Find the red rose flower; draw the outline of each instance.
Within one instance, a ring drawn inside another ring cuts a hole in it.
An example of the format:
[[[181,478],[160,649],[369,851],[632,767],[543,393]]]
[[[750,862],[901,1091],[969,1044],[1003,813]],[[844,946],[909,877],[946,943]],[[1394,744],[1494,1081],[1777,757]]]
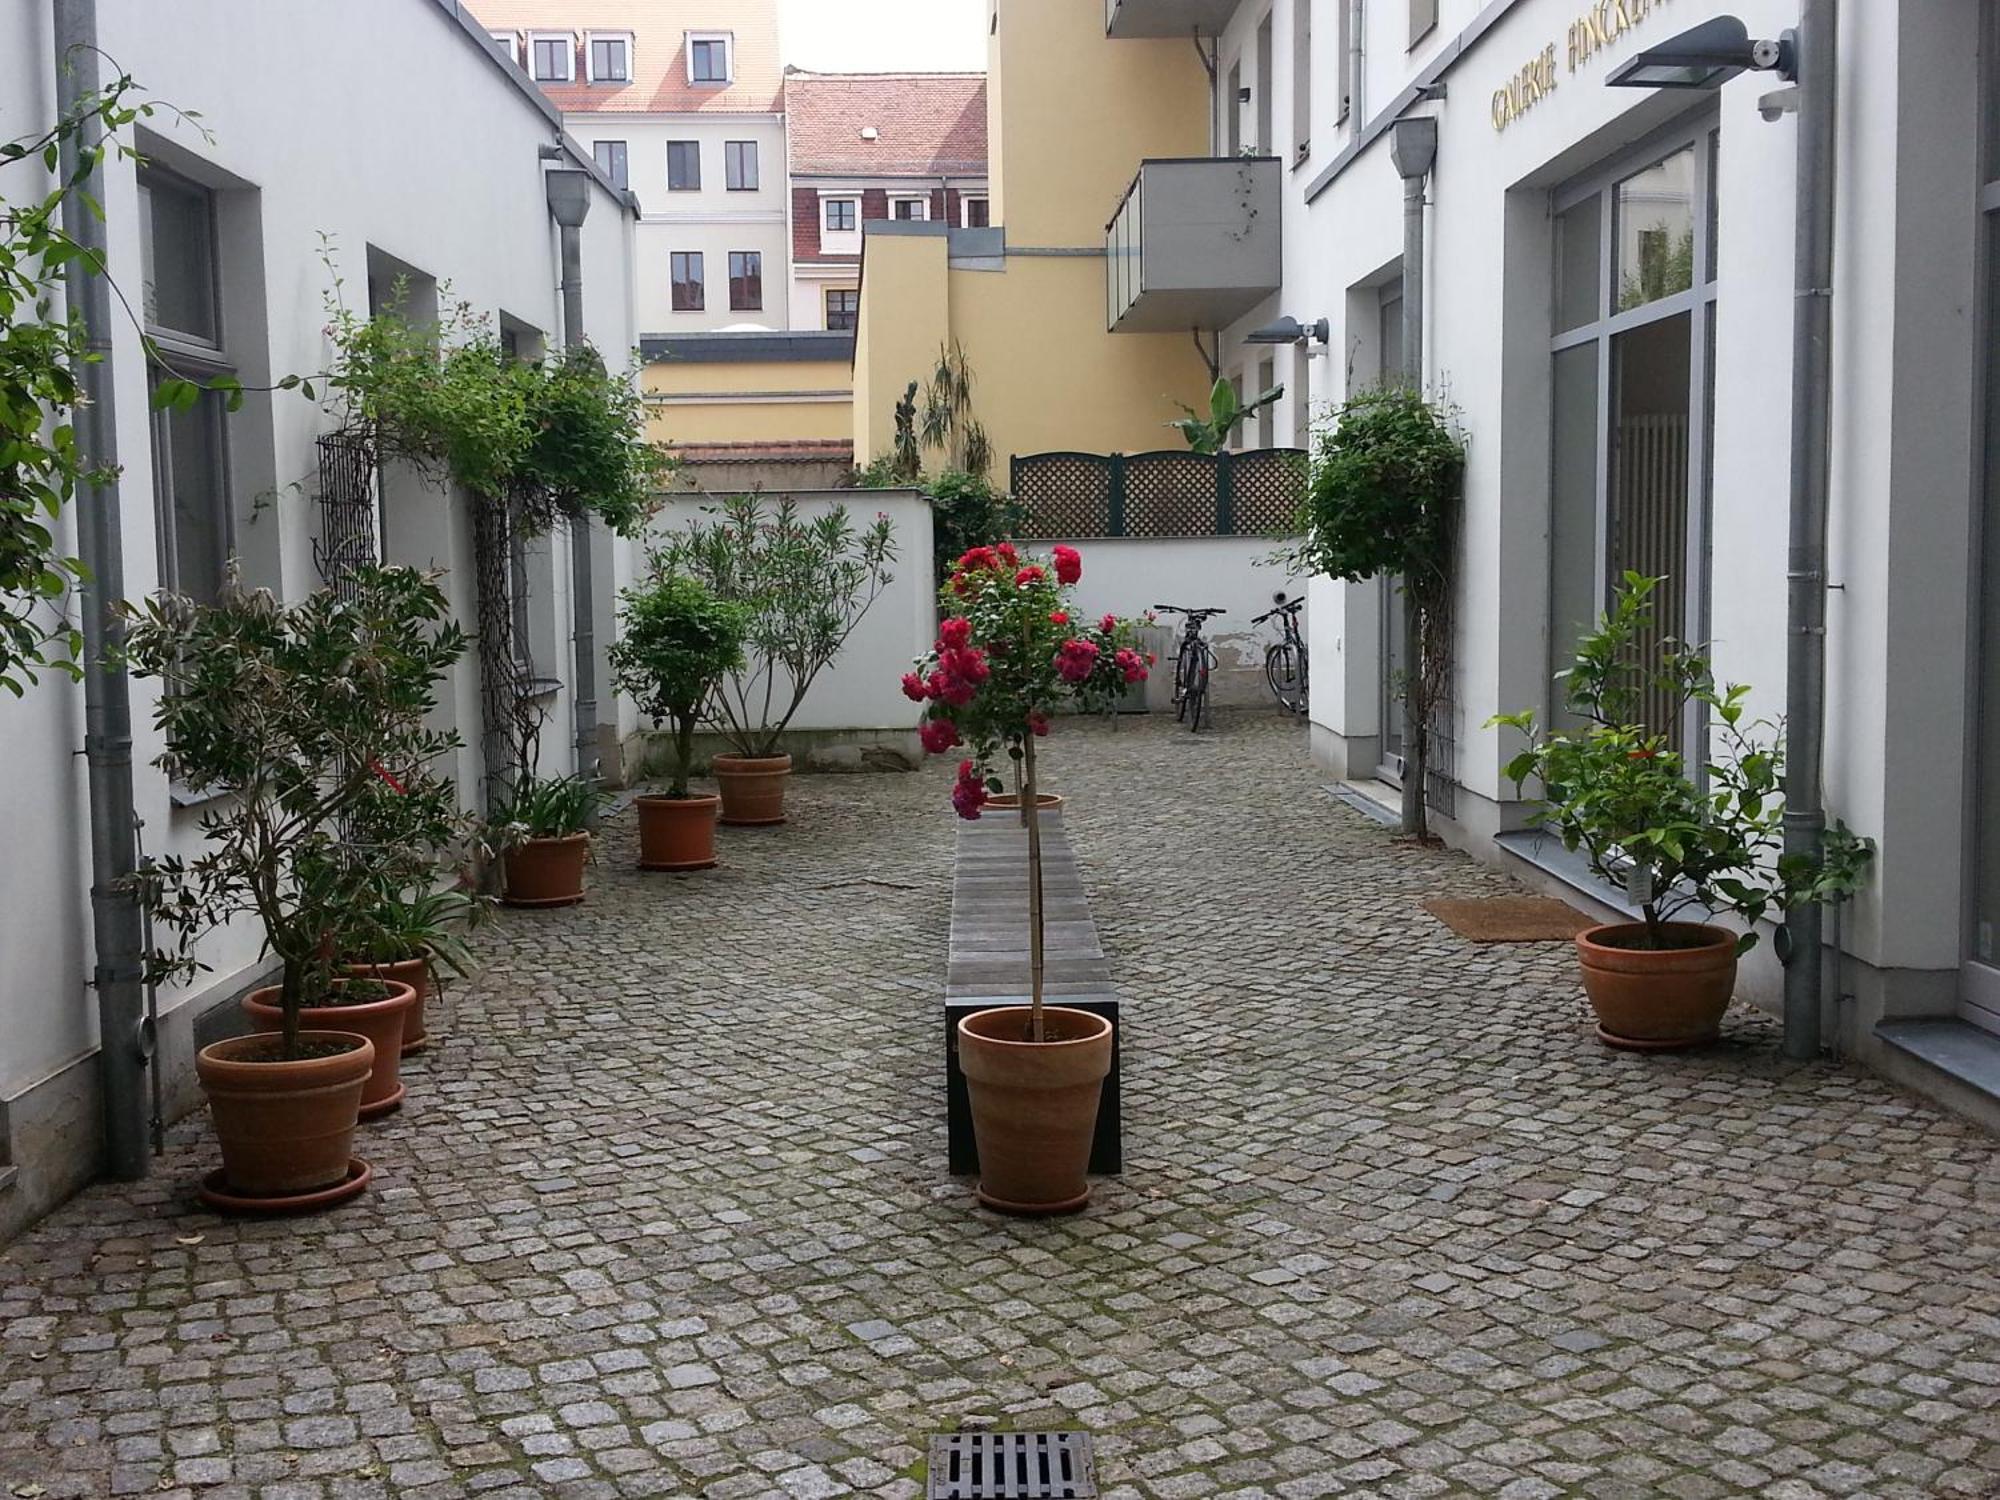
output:
[[[1099,648],[1092,642],[1074,639],[1062,643],[1054,662],[1059,675],[1070,684],[1081,684],[1089,678],[1099,655]]]
[[[1030,714],[1027,722],[1030,730],[1036,737],[1046,737],[1050,731],[1050,722],[1045,714],[1037,712]]]
[[[974,762],[968,759],[961,761],[950,800],[958,815],[965,820],[978,820],[981,816],[981,810],[988,799],[986,787],[977,774]]]
[[[1001,561],[1010,566],[1017,564],[1019,555],[1012,543],[1004,541],[996,545],[993,549],[994,553]]]
[[[901,681],[902,690],[905,696],[913,701],[920,702],[928,700],[932,695],[924,679],[914,672],[903,674]]]
[[[926,751],[932,754],[940,754],[960,744],[961,740],[956,726],[950,719],[936,718],[925,721],[920,728],[920,739]]]
[[[1107,612],[1099,622],[1099,630],[1106,635],[1111,635],[1115,633],[1118,625],[1116,615]]]
[[[955,617],[944,620],[939,629],[939,643],[942,648],[960,648],[967,645],[971,637],[971,623],[967,618]]]
[[[1067,585],[1074,584],[1080,579],[1082,571],[1081,556],[1075,549],[1064,545],[1058,545],[1051,549],[1054,569],[1058,582]]]
[[[1048,617],[1051,623],[1060,626],[1067,625],[1070,621],[1070,616],[1065,610],[1051,611]]]
[[[1114,662],[1128,684],[1144,681],[1148,675],[1146,663],[1142,661],[1137,653],[1128,648],[1119,648],[1114,654]]]
[[[1016,585],[1023,587],[1042,580],[1045,576],[1044,570],[1040,566],[1031,564],[1020,569],[1015,578]]]

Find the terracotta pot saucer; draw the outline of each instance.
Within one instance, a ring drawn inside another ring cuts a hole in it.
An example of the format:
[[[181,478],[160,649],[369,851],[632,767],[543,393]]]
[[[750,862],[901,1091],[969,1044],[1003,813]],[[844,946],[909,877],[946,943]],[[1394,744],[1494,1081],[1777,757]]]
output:
[[[197,1192],[203,1204],[223,1212],[279,1215],[303,1213],[330,1207],[349,1201],[364,1192],[372,1181],[372,1166],[362,1158],[352,1157],[349,1163],[347,1174],[341,1181],[324,1188],[300,1193],[272,1195],[244,1195],[229,1190],[225,1169],[218,1167],[201,1179]]]

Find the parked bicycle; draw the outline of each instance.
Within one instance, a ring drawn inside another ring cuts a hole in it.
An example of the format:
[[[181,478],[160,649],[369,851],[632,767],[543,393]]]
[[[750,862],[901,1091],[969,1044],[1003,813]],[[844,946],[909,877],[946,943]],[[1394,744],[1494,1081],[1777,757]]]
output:
[[[1207,619],[1227,612],[1220,608],[1195,608],[1160,604],[1153,607],[1157,612],[1184,615],[1185,622],[1176,660],[1173,695],[1178,721],[1188,722],[1191,732],[1199,732],[1205,718],[1213,725],[1208,700],[1211,675],[1216,660],[1213,650],[1202,634],[1202,626]]]
[[[1267,682],[1282,707],[1295,714],[1304,715],[1308,710],[1308,650],[1299,625],[1299,617],[1305,601],[1303,597],[1287,601],[1280,592],[1277,607],[1255,618],[1252,623],[1260,625],[1276,617],[1280,620],[1281,638],[1267,648],[1264,661]]]

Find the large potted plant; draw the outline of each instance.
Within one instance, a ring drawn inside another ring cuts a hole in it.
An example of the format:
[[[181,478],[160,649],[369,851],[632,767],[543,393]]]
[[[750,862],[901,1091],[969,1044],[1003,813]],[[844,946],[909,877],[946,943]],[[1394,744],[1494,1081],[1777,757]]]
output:
[[[1575,939],[1584,983],[1605,1044],[1635,1050],[1676,1050],[1713,1041],[1734,990],[1738,956],[1758,942],[1757,922],[1776,907],[1844,899],[1859,888],[1874,847],[1836,822],[1816,863],[1783,855],[1783,742],[1774,725],[1746,719],[1748,687],[1716,684],[1705,655],[1682,642],[1658,638],[1650,599],[1661,580],[1628,572],[1596,629],[1581,640],[1573,666],[1560,676],[1573,729],[1546,733],[1529,711],[1492,720],[1522,731],[1530,743],[1505,769],[1518,788],[1538,777],[1544,793],[1534,816],[1639,908],[1642,921],[1594,926]],[[1693,703],[1713,718],[1713,744],[1697,775],[1674,740]],[[1744,931],[1686,918],[1734,914]]]
[[[669,789],[664,796],[640,796],[636,801],[640,840],[640,868],[649,871],[683,871],[709,868],[716,863],[714,833],[719,797],[690,793],[694,732],[721,677],[741,666],[751,616],[747,605],[720,599],[696,579],[668,573],[623,594],[622,636],[611,648],[610,659],[617,684],[653,722],[671,725],[673,762]]]
[[[148,956],[155,980],[184,979],[203,968],[196,945],[217,926],[236,918],[255,919],[282,969],[281,982],[250,997],[267,1012],[272,1031],[212,1044],[196,1059],[222,1148],[223,1168],[203,1184],[203,1196],[219,1206],[279,1210],[313,1206],[358,1192],[367,1184],[367,1166],[352,1157],[352,1134],[364,1094],[394,1092],[403,1016],[415,998],[408,985],[342,978],[335,953],[344,935],[367,931],[374,898],[385,885],[415,885],[453,834],[450,788],[432,770],[457,737],[428,728],[444,675],[466,645],[436,580],[408,568],[355,570],[340,596],[324,590],[290,606],[230,582],[213,606],[166,594],[129,614],[125,653],[136,675],[163,684],[154,717],[167,745],[157,762],[177,783],[211,793],[200,820],[208,848],[196,857],[169,856],[151,863],[133,882],[164,942]],[[412,815],[388,820],[389,840],[353,841],[344,819],[385,792],[409,800]]]
[[[808,519],[789,495],[773,503],[760,496],[739,496],[705,509],[710,519],[696,521],[665,539],[653,559],[654,572],[693,576],[719,598],[748,606],[750,620],[745,667],[725,675],[712,697],[716,725],[731,751],[711,757],[710,768],[721,794],[721,822],[734,825],[771,825],[785,821],[784,795],[793,760],[782,748],[784,733],[820,673],[832,662],[891,579],[888,567],[896,555],[891,525],[885,513],[858,528],[843,505]]]
[[[523,774],[490,814],[491,836],[502,852],[502,902],[521,908],[551,908],[581,903],[585,892],[585,870],[592,848],[592,827],[607,798],[591,781],[575,776],[544,778]]]
[[[934,649],[904,681],[904,692],[926,704],[921,732],[927,751],[942,755],[967,746],[950,799],[961,818],[978,819],[991,796],[1006,789],[995,769],[1003,757],[1020,765],[1027,848],[1031,990],[1028,1004],[975,1012],[959,1022],[960,1065],[967,1081],[981,1168],[980,1199],[1005,1212],[1037,1214],[1075,1211],[1089,1199],[1086,1171],[1101,1089],[1111,1061],[1111,1023],[1088,1012],[1044,1003],[1041,820],[1035,747],[1064,707],[1100,707],[1110,674],[1099,674],[1100,647],[1074,624],[1066,590],[1081,577],[1081,558],[1072,548],[1057,546],[1048,561],[1020,561],[1009,548],[974,547],[961,558],[941,594],[947,611]],[[1116,681],[1144,679],[1145,663],[1129,647],[1113,647]]]

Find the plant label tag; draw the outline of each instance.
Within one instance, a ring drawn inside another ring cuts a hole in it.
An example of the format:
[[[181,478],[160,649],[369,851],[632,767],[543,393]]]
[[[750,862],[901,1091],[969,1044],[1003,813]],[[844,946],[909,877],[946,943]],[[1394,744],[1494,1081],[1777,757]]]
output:
[[[1634,864],[1628,871],[1625,878],[1625,890],[1628,897],[1633,903],[1644,906],[1653,899],[1653,872],[1649,866]]]

